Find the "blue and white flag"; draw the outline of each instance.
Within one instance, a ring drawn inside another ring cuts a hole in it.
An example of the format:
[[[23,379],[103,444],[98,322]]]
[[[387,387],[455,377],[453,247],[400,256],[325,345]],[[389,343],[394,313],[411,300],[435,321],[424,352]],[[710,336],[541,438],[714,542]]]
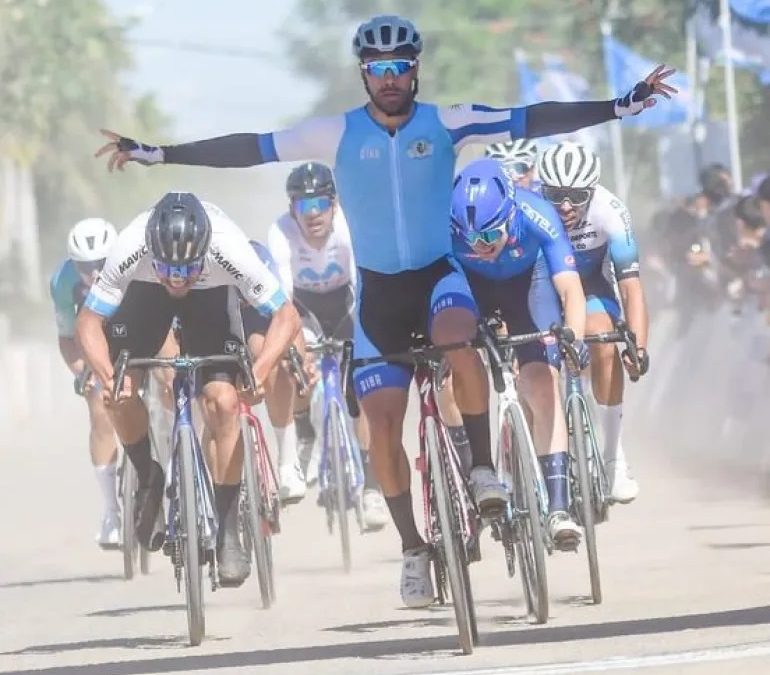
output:
[[[637,83],[653,70],[658,64],[637,53],[610,35],[605,35],[603,43],[606,75],[612,90],[616,96],[625,95]],[[671,100],[661,99],[655,107],[644,110],[641,114],[624,118],[624,124],[645,128],[656,128],[684,123],[688,118],[688,111],[692,98],[692,91],[687,76],[681,73],[676,73],[666,81],[678,89],[679,93]]]
[[[758,24],[770,24],[770,0],[730,0],[730,8],[733,13],[745,21]]]

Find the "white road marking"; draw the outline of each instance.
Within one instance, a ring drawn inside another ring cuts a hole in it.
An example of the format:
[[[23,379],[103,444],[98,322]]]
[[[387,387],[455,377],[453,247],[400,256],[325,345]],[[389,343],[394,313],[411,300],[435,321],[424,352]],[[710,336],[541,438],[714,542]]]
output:
[[[433,672],[429,675],[517,675],[521,674],[550,675],[557,675],[565,673],[596,672],[650,668],[662,666],[738,660],[766,656],[770,656],[770,642],[750,644],[671,653],[628,657],[613,657],[597,660],[569,662],[548,664],[446,671]]]

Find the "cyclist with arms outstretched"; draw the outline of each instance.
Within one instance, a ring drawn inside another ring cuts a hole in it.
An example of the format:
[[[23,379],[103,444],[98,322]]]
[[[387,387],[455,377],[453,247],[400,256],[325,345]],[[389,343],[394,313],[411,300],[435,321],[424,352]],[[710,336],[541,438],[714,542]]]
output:
[[[637,113],[654,104],[654,94],[669,95],[673,90],[663,81],[671,73],[660,66],[630,93],[617,100],[574,103],[546,103],[520,108],[495,108],[471,103],[443,107],[416,101],[422,38],[411,22],[398,16],[378,16],[360,25],[352,42],[369,103],[342,114],[309,119],[285,131],[232,135],[180,145],[154,147],[105,131],[110,140],[97,154],[110,153],[109,168],[121,167],[128,161],[228,167],[244,167],[275,161],[321,159],[333,165],[341,204],[349,225],[358,274],[354,356],[369,357],[408,349],[413,331],[423,332],[437,345],[470,339],[475,335],[478,311],[463,273],[453,258],[449,218],[456,155],[464,145],[563,133]],[[356,386],[371,432],[370,460],[401,539],[403,557],[401,593],[405,605],[412,607],[428,606],[434,600],[428,551],[414,520],[408,459],[402,446],[402,429],[412,371],[400,365],[386,364],[357,369]],[[508,497],[495,478],[491,456],[487,375],[475,349],[452,350],[447,357],[453,373],[455,393],[469,439],[473,465],[471,480],[474,496],[482,512],[500,512]]]

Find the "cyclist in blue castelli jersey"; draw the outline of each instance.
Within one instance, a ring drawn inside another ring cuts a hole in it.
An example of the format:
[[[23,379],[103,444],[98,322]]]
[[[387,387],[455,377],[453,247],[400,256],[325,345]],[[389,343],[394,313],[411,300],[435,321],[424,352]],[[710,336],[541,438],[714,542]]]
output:
[[[87,218],[76,223],[69,232],[67,238],[68,257],[60,264],[50,281],[50,291],[54,305],[60,354],[76,379],[80,377],[85,365],[82,351],[75,338],[75,321],[88,293],[104,264],[108,254],[117,238],[117,232],[112,224],[101,218]],[[103,499],[103,513],[96,541],[104,549],[118,548],[120,542],[120,511],[117,499],[116,484],[116,472],[117,450],[113,427],[105,408],[98,388],[86,382],[85,397],[88,407],[90,427],[89,440],[90,456]]]
[[[492,159],[481,159],[466,166],[456,179],[452,199],[452,230],[454,254],[466,272],[472,292],[484,317],[500,312],[509,336],[546,330],[555,323],[560,324],[563,306],[566,324],[575,332],[577,350],[587,359],[587,349],[582,340],[586,315],[585,300],[569,239],[554,208],[539,196],[523,188],[515,188],[507,181],[503,165]],[[534,443],[541,465],[549,497],[549,531],[557,549],[574,550],[580,541],[580,529],[569,515],[567,432],[559,388],[558,368],[560,360],[557,345],[552,341],[526,345],[516,350],[519,366],[519,389],[531,419]]]
[[[588,334],[613,330],[614,321],[621,317],[621,310],[630,329],[637,335],[639,367],[637,371],[626,352],[621,359],[614,344],[592,344],[590,349],[592,390],[596,401],[604,438],[604,458],[613,500],[625,504],[636,498],[639,490],[637,482],[631,477],[621,440],[623,390],[624,386],[623,365],[632,377],[644,375],[650,365],[647,352],[648,317],[644,293],[639,274],[639,257],[629,211],[622,201],[598,183],[601,170],[600,159],[590,150],[577,144],[565,142],[546,150],[539,159],[539,173],[543,186],[543,196],[555,206],[570,238],[587,301],[587,317],[586,330]]]
[[[501,163],[504,171],[515,187],[520,187],[538,193],[540,185],[536,177],[536,168],[538,153],[537,144],[530,139],[522,138],[513,141],[489,144],[485,150],[485,157],[494,159]]]
[[[672,72],[660,66],[626,95],[615,100],[572,103],[548,102],[522,108],[495,108],[479,104],[435,105],[416,101],[422,37],[410,20],[397,16],[377,16],[359,26],[352,43],[369,102],[342,114],[313,118],[280,132],[236,134],[179,145],[156,147],[104,130],[110,141],[95,154],[110,154],[108,168],[121,168],[128,161],[226,167],[246,167],[269,162],[317,159],[333,165],[342,208],[348,221],[358,274],[354,356],[359,358],[403,350],[410,346],[413,332],[426,333],[435,344],[458,342],[475,336],[477,309],[464,275],[452,256],[449,214],[456,155],[470,143],[486,143],[562,133],[639,113],[656,103],[655,94],[669,97],[675,90],[664,81]],[[429,552],[414,520],[408,459],[402,446],[402,428],[412,370],[390,363],[356,370],[356,389],[371,428],[370,458],[401,540],[403,556],[401,593],[404,603],[412,608],[434,603]],[[471,485],[483,513],[498,513],[506,503],[506,493],[496,480],[492,466],[488,406],[488,384],[483,364],[475,349],[452,350],[447,357],[453,372],[456,396],[470,442],[473,466]]]

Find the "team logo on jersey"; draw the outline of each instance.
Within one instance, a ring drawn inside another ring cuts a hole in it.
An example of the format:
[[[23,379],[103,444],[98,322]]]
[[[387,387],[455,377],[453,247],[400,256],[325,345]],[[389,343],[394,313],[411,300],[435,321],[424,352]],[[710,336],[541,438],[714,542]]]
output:
[[[337,276],[344,276],[344,271],[340,264],[334,261],[327,265],[323,272],[319,273],[311,268],[304,268],[298,273],[297,278],[314,284],[320,284],[328,281]]]
[[[252,292],[255,296],[259,296],[265,289],[264,285],[260,283],[256,283],[252,288],[251,290]]]
[[[225,258],[219,249],[213,249],[212,247],[211,252],[214,259],[222,268],[236,280],[242,279],[244,275],[235,265]]]
[[[148,249],[145,243],[141,247],[128,256],[125,260],[120,263],[118,268],[119,274],[124,274],[148,253]]]
[[[117,338],[123,338],[127,337],[127,328],[126,324],[113,324],[111,327],[111,333],[112,337]]]
[[[524,252],[523,248],[516,246],[512,246],[509,250],[509,254],[511,258],[517,259],[523,256]]]
[[[380,158],[380,149],[377,147],[373,147],[365,146],[360,149],[360,160],[376,160]]]
[[[569,267],[575,267],[576,263],[575,258],[572,254],[564,256],[564,260],[565,264]]]
[[[418,139],[410,144],[407,150],[407,156],[411,158],[422,158],[427,157],[433,154],[433,146],[427,139]]]
[[[238,353],[240,345],[237,341],[231,340],[226,340],[224,344],[224,350],[225,354],[234,354]]]
[[[525,202],[521,202],[519,205],[524,214],[552,239],[558,239],[558,232],[551,222],[529,204]]]

